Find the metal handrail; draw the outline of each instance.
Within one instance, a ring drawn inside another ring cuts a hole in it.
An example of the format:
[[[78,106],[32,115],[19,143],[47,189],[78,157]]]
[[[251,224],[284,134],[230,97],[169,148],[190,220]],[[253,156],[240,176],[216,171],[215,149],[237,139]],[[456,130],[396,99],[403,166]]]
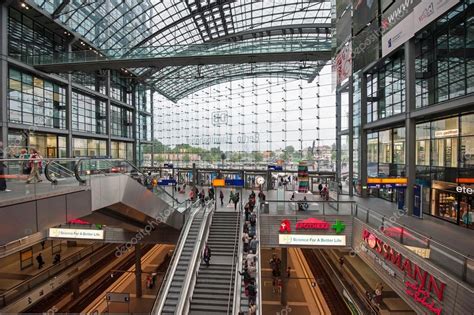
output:
[[[257,290],[256,311],[256,315],[259,315],[263,313],[262,302],[262,290],[261,283],[262,285],[261,274],[262,276],[261,269],[261,256],[260,233],[260,205],[254,210],[257,211],[256,233],[258,242],[257,245],[257,253],[256,276],[256,286]]]
[[[198,201],[190,205],[190,208],[185,211],[191,211],[190,215],[187,220],[186,223],[181,232],[177,242],[178,246],[178,249],[174,251],[167,269],[165,274],[165,278],[162,282],[160,289],[156,296],[157,297],[154,304],[151,314],[161,314],[163,308],[166,301],[167,293],[169,290],[170,286],[178,265],[180,257],[184,248],[185,243],[182,238],[187,237],[193,220],[198,208],[194,206],[198,205]]]
[[[203,218],[200,229],[197,235],[202,237],[196,240],[195,246],[190,260],[189,267],[186,277],[185,277],[180,297],[179,297],[175,314],[187,314],[190,306],[194,286],[199,270],[201,254],[203,251],[203,245],[207,242],[203,242],[203,240],[207,240],[210,229],[212,222],[214,207],[211,207],[212,203],[211,199],[203,208]]]
[[[239,232],[234,242],[234,247],[232,259],[233,264],[232,265],[233,270],[232,270],[231,274],[235,274],[239,276],[240,276],[239,271],[241,270],[241,266],[237,270],[237,266],[240,262],[240,266],[241,264],[241,259],[236,265],[235,259],[239,259],[239,258],[243,251],[241,247],[240,236]],[[231,292],[232,282],[230,282],[229,285],[228,303],[227,308],[227,314],[229,314],[230,305],[231,301]],[[233,297],[232,301],[234,304],[234,309],[235,307],[235,302],[236,295],[235,297],[236,291],[235,293],[236,285],[236,279],[238,278],[234,278],[234,299]],[[238,221],[237,219],[237,224],[236,231],[237,229],[240,233],[240,224],[241,220],[240,217]],[[244,196],[240,196],[241,199]],[[239,211],[240,215],[241,211]]]
[[[244,219],[245,215],[246,214],[242,213],[239,220],[240,224],[239,232],[238,237],[239,242],[238,251],[238,259],[237,266],[235,274],[234,291],[233,312],[232,314],[239,314],[241,307],[241,296],[242,276],[239,274],[242,269],[243,253],[243,243],[240,239],[240,236],[243,235],[243,226],[245,222]]]

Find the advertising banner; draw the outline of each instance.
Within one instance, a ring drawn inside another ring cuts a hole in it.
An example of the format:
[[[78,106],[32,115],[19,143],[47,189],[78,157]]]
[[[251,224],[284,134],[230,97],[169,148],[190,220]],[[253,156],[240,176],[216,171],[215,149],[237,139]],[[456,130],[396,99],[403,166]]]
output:
[[[350,11],[346,11],[346,13],[336,21],[336,44],[337,50],[335,51],[339,51],[342,45],[343,45],[350,39],[351,35],[351,24],[352,20]]]
[[[104,230],[84,229],[79,229],[57,228],[49,228],[49,238],[79,239],[94,240],[104,240]]]
[[[321,246],[346,246],[346,235],[313,235],[291,234],[279,234],[279,245],[300,245]]]
[[[352,73],[352,55],[351,42],[349,42],[349,44],[343,47],[340,52],[336,55],[335,64],[336,71],[337,77],[337,84],[341,83],[348,78]]]
[[[382,58],[399,47],[411,38],[419,31],[447,11],[457,4],[460,0],[397,0],[383,13],[382,20],[382,27],[383,31],[382,42]]]
[[[364,68],[373,62],[379,59],[379,50],[380,34],[379,27],[377,21],[375,21],[372,23],[356,36],[354,37],[352,50],[353,52],[353,71],[355,72],[359,70]]]
[[[354,34],[358,33],[367,25],[374,20],[377,14],[378,10],[378,0],[353,0],[353,28]]]

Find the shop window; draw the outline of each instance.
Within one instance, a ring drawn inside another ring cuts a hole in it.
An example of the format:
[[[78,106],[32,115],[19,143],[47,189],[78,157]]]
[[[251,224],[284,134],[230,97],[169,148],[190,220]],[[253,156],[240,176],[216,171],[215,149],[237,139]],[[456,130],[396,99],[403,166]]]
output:
[[[382,163],[392,163],[392,147],[391,130],[387,130],[379,132],[379,162]]]

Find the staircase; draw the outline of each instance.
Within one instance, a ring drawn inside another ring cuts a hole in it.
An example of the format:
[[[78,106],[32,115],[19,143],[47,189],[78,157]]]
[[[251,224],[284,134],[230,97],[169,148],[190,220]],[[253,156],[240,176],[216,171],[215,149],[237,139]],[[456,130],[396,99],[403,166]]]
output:
[[[214,213],[207,243],[211,250],[212,255],[209,267],[201,263],[193,293],[190,309],[190,315],[228,314],[232,313],[235,271],[236,259],[238,255],[237,250],[240,239],[240,222],[238,212],[227,212],[223,211]]]
[[[201,226],[202,218],[201,214],[197,214],[193,221],[190,228],[188,235],[187,235],[181,256],[180,256],[176,271],[173,277],[172,282],[167,295],[166,298],[162,313],[160,314],[175,314],[176,307],[178,303],[179,298],[181,294],[182,288],[187,271],[190,267],[189,265],[190,261],[198,235],[199,230]]]

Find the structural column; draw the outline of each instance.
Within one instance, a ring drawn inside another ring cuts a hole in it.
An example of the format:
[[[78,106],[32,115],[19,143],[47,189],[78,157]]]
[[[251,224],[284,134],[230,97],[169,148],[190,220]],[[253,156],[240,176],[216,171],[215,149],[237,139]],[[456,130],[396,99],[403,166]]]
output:
[[[342,155],[341,152],[342,148],[341,141],[341,122],[342,118],[341,115],[342,111],[341,106],[341,90],[337,90],[336,95],[336,182],[338,183],[342,181],[341,176],[341,169],[342,163],[341,159]]]
[[[361,185],[361,197],[368,197],[367,180],[368,167],[367,158],[367,132],[364,128],[367,122],[367,77],[365,73],[361,74],[360,88],[361,92],[360,113],[361,117],[360,132],[359,145],[360,143],[359,154],[359,165],[360,167],[359,174]]]
[[[67,157],[73,157],[74,154],[73,149],[72,123],[72,74],[68,73],[66,77],[68,82],[66,92],[66,116],[67,114],[66,120],[67,132],[68,130],[66,145],[67,145],[66,150]],[[68,42],[66,48],[67,52],[71,52],[72,50],[71,46],[71,42]]]
[[[112,126],[111,118],[112,120],[111,113],[111,98],[110,94],[111,94],[110,88],[111,90],[110,70],[106,70],[108,71],[105,71],[106,75],[105,82],[105,87],[107,95],[106,106],[106,113],[107,117],[106,126],[106,132],[108,136],[107,143],[106,152],[107,156],[111,157],[112,156],[111,151],[111,124]]]
[[[281,277],[282,281],[281,300],[281,304],[282,306],[286,306],[288,302],[288,277],[286,276],[286,272],[288,261],[288,249],[286,248],[281,248]]]
[[[348,87],[349,95],[348,100],[349,98],[349,114],[348,129],[349,133],[348,136],[349,140],[348,143],[348,147],[349,153],[348,151],[349,175],[348,173],[349,181],[349,196],[353,197],[354,187],[353,179],[354,179],[353,148],[354,133],[353,126],[354,117],[353,112],[354,107],[353,104],[353,94],[354,90],[353,85],[353,74],[349,79]]]
[[[7,103],[7,94],[8,72],[7,55],[8,57],[8,7],[4,4],[0,4],[0,104],[1,108],[0,117],[0,158],[7,158],[7,152],[5,152],[8,144],[7,131],[8,131],[7,124],[8,120]]]
[[[136,244],[135,247],[135,268],[136,288],[136,297],[138,298],[142,297],[142,283],[141,278],[142,272],[141,267],[142,249],[140,244]]]
[[[405,203],[408,215],[412,215],[414,206],[414,186],[416,183],[416,123],[414,119],[410,117],[412,112],[416,110],[416,89],[415,66],[415,44],[414,37],[405,43],[405,78],[406,100],[406,122],[405,120],[406,136],[405,161],[406,169],[407,185],[405,197]]]

